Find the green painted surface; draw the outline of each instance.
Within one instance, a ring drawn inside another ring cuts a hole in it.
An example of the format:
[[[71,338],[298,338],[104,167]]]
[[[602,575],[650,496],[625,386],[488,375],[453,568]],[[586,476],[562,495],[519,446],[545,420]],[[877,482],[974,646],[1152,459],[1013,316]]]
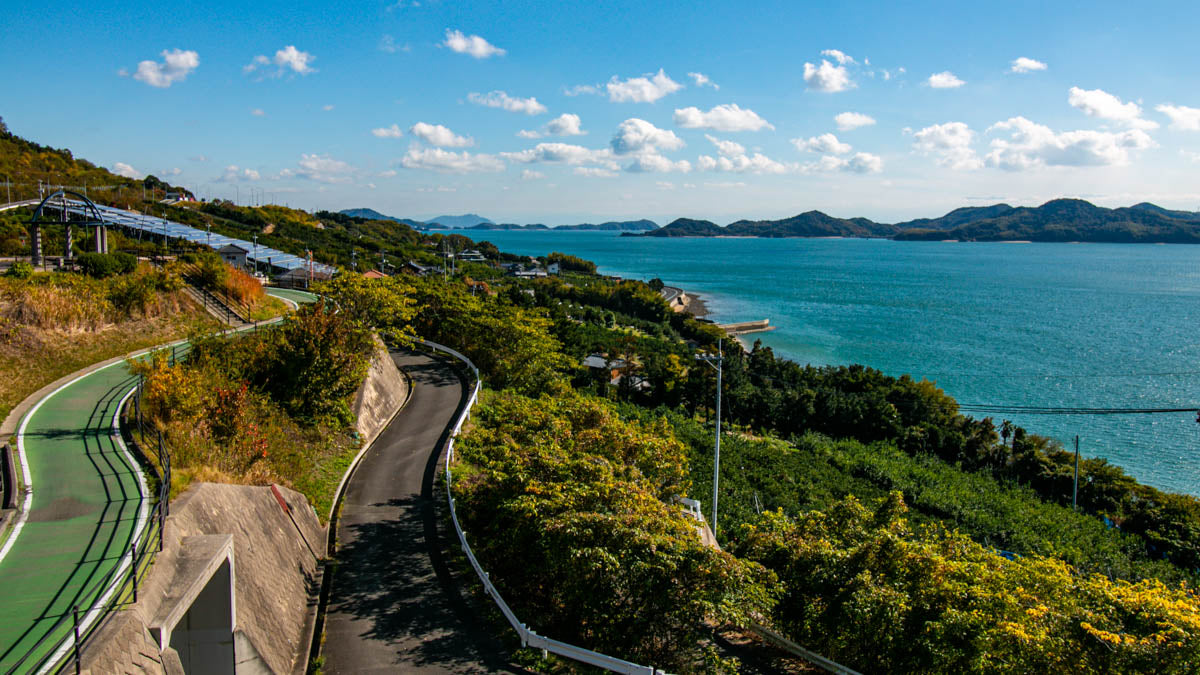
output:
[[[71,609],[79,604],[81,617],[99,596],[133,542],[140,509],[146,505],[137,485],[138,466],[131,465],[111,434],[112,419],[121,398],[136,384],[121,362],[90,374],[51,395],[27,419],[23,443],[33,482],[33,501],[27,520],[7,556],[0,562],[0,671],[6,672],[44,637],[43,645],[34,651],[35,659],[49,653],[72,632]]]
[[[17,672],[29,671],[30,664],[53,651],[73,633],[72,606],[79,605],[81,621],[91,606],[101,598],[113,573],[134,542],[140,511],[151,506],[141,497],[136,480],[140,467],[130,463],[111,434],[113,417],[123,396],[137,383],[121,361],[87,375],[50,395],[27,419],[23,443],[33,482],[33,499],[27,521],[0,565],[0,673],[8,673],[24,655],[33,652]],[[302,291],[269,288],[269,294],[299,303],[314,302],[318,296]],[[178,345],[177,353],[182,355],[187,345]],[[153,532],[154,522],[143,525]]]

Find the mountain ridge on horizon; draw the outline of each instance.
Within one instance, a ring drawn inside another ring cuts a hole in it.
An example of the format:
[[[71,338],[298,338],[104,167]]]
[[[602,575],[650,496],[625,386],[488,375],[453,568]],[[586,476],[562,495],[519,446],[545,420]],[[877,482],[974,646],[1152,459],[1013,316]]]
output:
[[[1200,212],[1171,210],[1146,202],[1110,209],[1079,199],[1059,198],[1035,207],[1015,207],[1003,203],[980,207],[960,207],[938,218],[923,218],[892,224],[875,222],[865,218],[837,218],[816,210],[777,220],[739,220],[724,226],[705,220],[680,218],[654,231],[642,233],[623,233],[622,236],[682,237],[766,237],[770,238],[835,237],[882,237],[913,241],[948,240],[973,241],[1009,241],[1145,243],[1200,243]]]

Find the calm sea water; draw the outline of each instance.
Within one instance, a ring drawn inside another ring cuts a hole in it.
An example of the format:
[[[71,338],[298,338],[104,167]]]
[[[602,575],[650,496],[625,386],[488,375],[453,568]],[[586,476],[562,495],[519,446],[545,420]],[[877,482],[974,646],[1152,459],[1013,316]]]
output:
[[[1166,245],[938,243],[848,239],[695,239],[623,238],[607,232],[472,232],[507,251],[536,256],[559,250],[595,261],[602,272],[637,279],[657,278],[703,295],[714,320],[721,322],[769,318],[778,330],[753,336],[793,360],[821,365],[863,363],[891,374],[930,378],[962,403],[1070,407],[1200,407],[1200,246]],[[1168,490],[1200,494],[1200,426],[1192,413],[1112,416],[1007,416],[1027,430],[1057,438],[1070,448],[1077,433],[1085,456],[1105,456],[1143,481]]]

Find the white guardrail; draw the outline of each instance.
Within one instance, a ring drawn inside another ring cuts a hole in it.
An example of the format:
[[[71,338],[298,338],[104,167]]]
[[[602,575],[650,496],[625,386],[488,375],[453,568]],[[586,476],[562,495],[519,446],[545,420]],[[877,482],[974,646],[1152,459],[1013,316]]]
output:
[[[491,582],[488,574],[482,567],[473,552],[457,517],[455,500],[451,492],[452,473],[450,468],[454,458],[454,443],[463,425],[468,419],[481,391],[482,383],[478,369],[467,357],[455,350],[433,342],[417,339],[417,343],[434,350],[443,352],[463,362],[470,370],[475,380],[474,388],[468,401],[455,423],[450,435],[444,469],[448,502],[453,523],[463,550],[482,583],[487,594],[492,598],[520,638],[523,646],[541,649],[587,664],[614,672],[630,675],[661,675],[662,671],[649,666],[640,665],[539,635],[519,620]]]

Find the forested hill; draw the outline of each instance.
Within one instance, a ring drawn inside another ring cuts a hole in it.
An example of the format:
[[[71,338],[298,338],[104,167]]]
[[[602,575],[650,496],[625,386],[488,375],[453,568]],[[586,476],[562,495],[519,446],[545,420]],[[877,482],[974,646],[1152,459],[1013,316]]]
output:
[[[554,230],[573,231],[650,231],[658,229],[658,225],[653,221],[645,219],[630,221],[612,221],[596,224],[586,223],[574,225],[560,225],[555,227]]]
[[[1058,199],[1034,208],[1011,208],[997,215],[977,220],[946,229],[937,229],[935,225],[903,230],[894,237],[899,240],[939,240],[952,239],[966,241],[1107,242],[1116,243],[1200,243],[1200,213],[1167,210],[1152,204],[1143,203],[1130,207],[1111,209],[1096,206],[1084,200]]]
[[[0,192],[0,200],[10,197],[15,201],[38,197],[38,184],[64,187],[81,191],[86,186],[89,197],[97,201],[122,205],[132,200],[141,198],[143,188],[147,189],[147,197],[163,198],[165,192],[176,192],[191,195],[186,189],[174,187],[152,175],[137,179],[115,174],[84,159],[76,158],[70,150],[43,145],[12,134],[0,117],[0,173],[12,184],[7,191]]]
[[[1056,199],[1037,207],[1015,207],[1005,204],[957,209],[939,218],[914,220],[895,224],[878,223],[865,218],[837,218],[818,211],[810,211],[787,219],[754,221],[740,220],[723,227],[709,221],[681,218],[659,229],[639,234],[627,233],[623,236],[690,237],[734,236],[740,237],[891,237],[899,240],[922,241],[951,240],[974,241],[1106,242],[1123,243],[1200,243],[1200,212],[1170,210],[1148,203],[1113,209],[1097,206],[1083,200]]]

